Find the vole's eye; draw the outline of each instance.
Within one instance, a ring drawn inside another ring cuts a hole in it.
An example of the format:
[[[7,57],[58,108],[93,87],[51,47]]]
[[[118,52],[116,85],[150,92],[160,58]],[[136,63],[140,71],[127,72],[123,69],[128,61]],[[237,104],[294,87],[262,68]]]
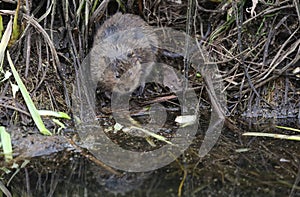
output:
[[[119,72],[116,72],[115,74],[116,78],[121,78],[121,76]]]
[[[133,51],[131,50],[130,49],[127,53],[127,57],[130,58],[132,58],[134,55]]]

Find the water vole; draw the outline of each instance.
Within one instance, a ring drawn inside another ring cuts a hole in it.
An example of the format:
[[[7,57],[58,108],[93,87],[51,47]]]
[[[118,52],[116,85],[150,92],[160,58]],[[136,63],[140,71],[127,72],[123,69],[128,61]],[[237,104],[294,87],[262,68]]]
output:
[[[156,51],[154,46],[157,46],[157,40],[153,30],[145,21],[138,16],[130,14],[125,14],[117,13],[104,22],[102,26],[98,29],[94,38],[93,48],[91,52],[91,60],[90,71],[93,82],[98,83],[99,89],[104,92],[114,90],[121,94],[134,91],[138,87],[143,84],[143,82],[152,69],[152,64],[155,60],[155,55]]]

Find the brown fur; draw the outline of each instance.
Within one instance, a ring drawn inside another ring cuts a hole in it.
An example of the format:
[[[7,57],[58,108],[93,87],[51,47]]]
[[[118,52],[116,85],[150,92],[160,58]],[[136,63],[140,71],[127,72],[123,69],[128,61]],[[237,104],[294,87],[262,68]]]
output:
[[[148,26],[146,22],[138,16],[130,14],[125,14],[117,13],[103,23],[103,24],[97,31],[94,39],[93,48],[91,52],[91,62],[90,69],[93,82],[98,82],[100,90],[104,92],[113,90],[122,93],[131,92],[135,90],[138,86],[142,85],[145,79],[152,69],[152,64],[155,60],[155,48],[152,46],[157,46],[157,40],[152,27]]]

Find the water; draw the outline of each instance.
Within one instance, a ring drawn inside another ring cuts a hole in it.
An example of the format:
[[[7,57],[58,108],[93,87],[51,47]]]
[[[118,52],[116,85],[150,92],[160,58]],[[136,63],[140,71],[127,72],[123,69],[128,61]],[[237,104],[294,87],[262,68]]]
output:
[[[92,162],[77,153],[71,152],[63,151],[50,157],[32,159],[30,163],[19,171],[9,184],[8,189],[16,196],[113,196],[130,196],[134,197],[143,196],[179,196],[217,196],[300,196],[300,188],[299,184],[300,174],[299,162],[300,156],[299,143],[294,141],[277,140],[266,138],[244,137],[236,131],[224,129],[218,142],[210,152],[204,158],[199,158],[198,152],[199,146],[203,139],[203,135],[199,131],[197,138],[186,152],[175,161],[164,167],[154,171],[139,173],[132,173],[119,171],[121,175],[114,175]],[[5,175],[6,180],[11,177],[12,173]],[[182,188],[179,184],[183,184]]]

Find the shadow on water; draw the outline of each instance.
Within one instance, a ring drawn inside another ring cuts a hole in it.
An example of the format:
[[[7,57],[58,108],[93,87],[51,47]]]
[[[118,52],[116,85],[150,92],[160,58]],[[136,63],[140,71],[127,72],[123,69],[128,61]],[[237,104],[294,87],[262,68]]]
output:
[[[8,187],[14,196],[126,196],[158,196],[178,196],[180,193],[183,196],[300,196],[300,190],[299,181],[300,177],[299,158],[300,152],[298,142],[292,141],[276,140],[267,138],[245,137],[235,131],[224,129],[221,136],[216,144],[209,154],[202,158],[198,156],[199,145],[203,139],[202,133],[199,133],[196,139],[187,151],[172,163],[160,169],[151,172],[137,173],[129,173],[123,172],[119,175],[114,175],[86,159],[81,156],[81,154],[68,151],[62,151],[52,156],[40,157],[33,159],[13,177],[7,177],[12,179]]]

